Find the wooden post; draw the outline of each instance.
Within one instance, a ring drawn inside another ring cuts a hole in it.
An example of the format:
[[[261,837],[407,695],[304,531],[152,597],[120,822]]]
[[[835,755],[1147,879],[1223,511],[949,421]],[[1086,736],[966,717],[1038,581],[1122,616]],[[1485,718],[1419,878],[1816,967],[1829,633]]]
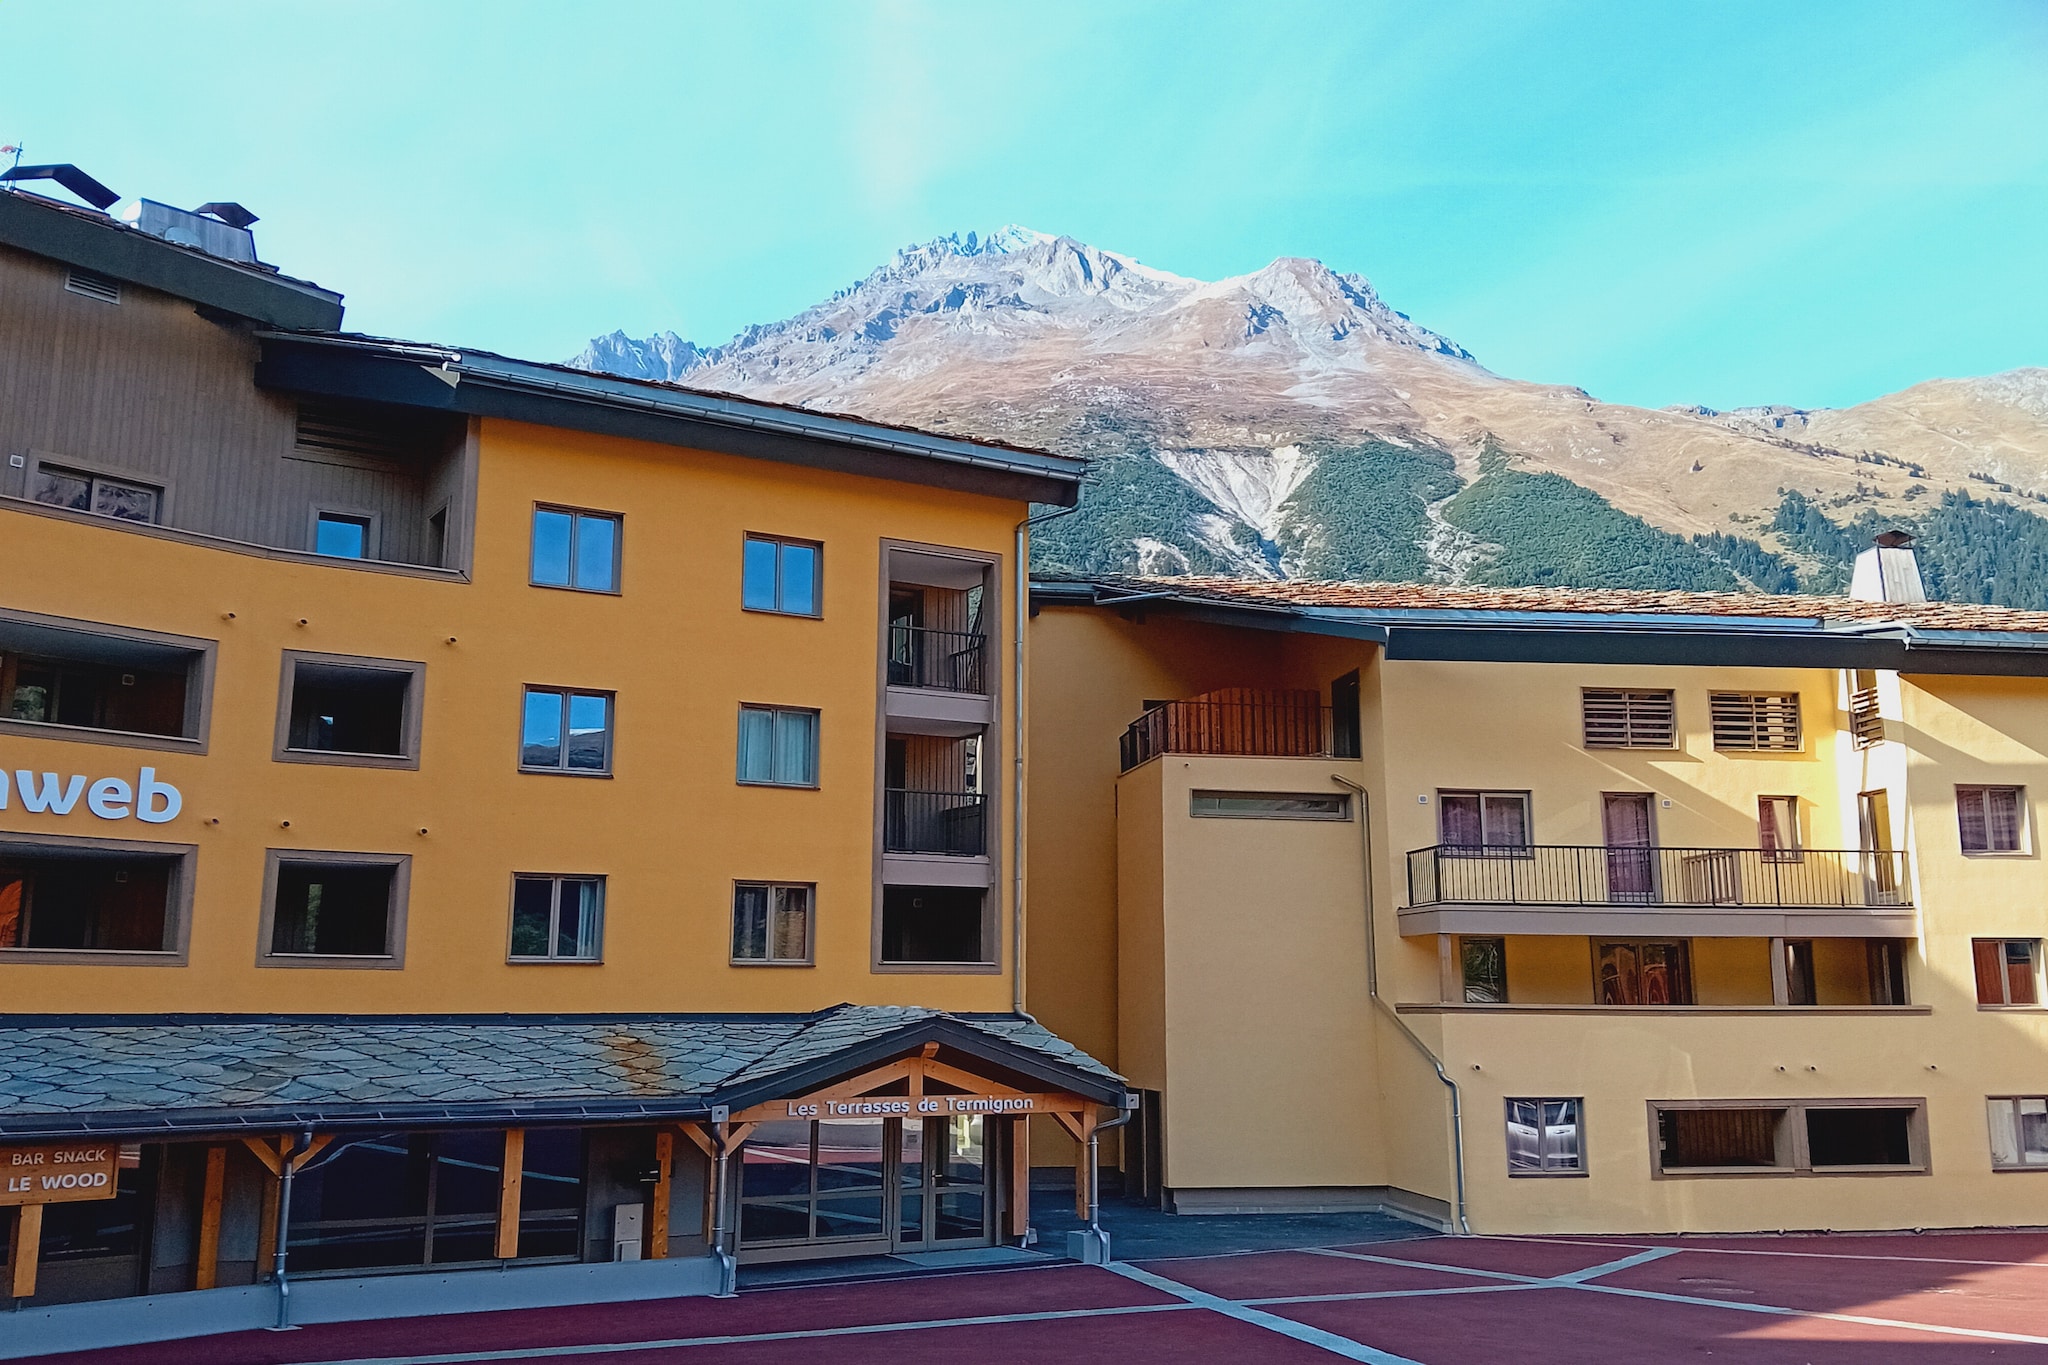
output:
[[[669,1253],[670,1222],[674,1149],[674,1131],[665,1126],[657,1130],[655,1137],[657,1176],[646,1226],[647,1248],[647,1259],[666,1259]]]
[[[496,1246],[495,1254],[499,1259],[509,1260],[518,1256],[521,1197],[523,1174],[524,1132],[523,1128],[509,1128],[505,1131],[502,1163]]]
[[[1030,1166],[1029,1143],[1030,1119],[1020,1117],[1011,1120],[1011,1191],[1008,1205],[1009,1215],[1008,1236],[1023,1237],[1030,1226]]]
[[[18,1299],[33,1296],[36,1289],[43,1211],[41,1204],[27,1204],[19,1207],[10,1244],[11,1295]]]
[[[1094,1131],[1097,1120],[1092,1110],[1082,1114],[1078,1125],[1076,1162],[1075,1195],[1076,1217],[1084,1221],[1088,1219],[1089,1137]]]
[[[262,1182],[263,1189],[259,1221],[257,1258],[255,1270],[255,1282],[262,1283],[272,1274],[276,1249],[276,1225],[280,1185],[280,1179],[269,1179]]]
[[[227,1147],[215,1144],[207,1150],[195,1280],[195,1288],[202,1290],[216,1288],[217,1282],[219,1239],[222,1215]]]

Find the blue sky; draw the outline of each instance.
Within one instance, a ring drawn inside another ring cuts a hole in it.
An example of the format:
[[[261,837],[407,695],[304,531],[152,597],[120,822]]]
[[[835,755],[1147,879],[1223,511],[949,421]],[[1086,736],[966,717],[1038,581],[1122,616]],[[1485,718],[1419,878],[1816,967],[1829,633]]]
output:
[[[30,161],[75,161],[119,191],[188,205],[224,196],[250,205],[265,259],[347,293],[351,327],[560,359],[600,332],[672,329],[703,344],[801,309],[919,239],[1013,222],[1072,235],[1178,273],[1214,279],[1299,254],[1369,276],[1390,303],[1463,344],[1498,373],[1577,385],[1616,402],[1845,405],[1927,378],[2048,364],[2048,3],[1537,3],[1045,0],[1003,5],[846,0],[811,3],[136,3],[0,0],[0,142],[24,142]]]

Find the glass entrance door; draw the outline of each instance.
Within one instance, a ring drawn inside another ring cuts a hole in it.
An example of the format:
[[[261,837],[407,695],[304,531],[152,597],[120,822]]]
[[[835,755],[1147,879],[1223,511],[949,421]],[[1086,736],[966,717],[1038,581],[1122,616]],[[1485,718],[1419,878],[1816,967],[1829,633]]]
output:
[[[987,1121],[980,1115],[902,1121],[898,1162],[899,1208],[896,1244],[902,1250],[925,1250],[964,1245],[987,1245],[991,1209]]]

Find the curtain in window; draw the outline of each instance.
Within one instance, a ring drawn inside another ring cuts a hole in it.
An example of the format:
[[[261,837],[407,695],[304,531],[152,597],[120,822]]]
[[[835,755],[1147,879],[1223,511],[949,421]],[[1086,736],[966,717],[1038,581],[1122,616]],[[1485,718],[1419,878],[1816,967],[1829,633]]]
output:
[[[555,956],[572,958],[594,958],[597,954],[599,921],[602,897],[602,882],[592,879],[565,879],[561,885],[559,917]]]
[[[765,960],[768,956],[768,914],[769,888],[761,885],[743,885],[735,888],[732,957],[737,960]]]
[[[1445,845],[1476,848],[1483,844],[1480,799],[1477,795],[1440,796],[1440,841]]]
[[[1526,799],[1518,794],[1487,794],[1482,799],[1483,842],[1489,847],[1510,848],[1524,848],[1530,845]]]
[[[2018,790],[2011,788],[1989,788],[1983,794],[1987,847],[1993,850],[2012,851],[2020,848]]]
[[[800,785],[815,784],[815,743],[816,715],[807,712],[783,711],[774,714],[773,741],[773,782]]]
[[[806,957],[810,895],[808,887],[794,886],[774,887],[774,909],[772,957],[777,960],[800,961]]]
[[[1794,853],[1799,849],[1796,797],[1764,797],[1759,799],[1759,831],[1761,849],[1767,860]]]

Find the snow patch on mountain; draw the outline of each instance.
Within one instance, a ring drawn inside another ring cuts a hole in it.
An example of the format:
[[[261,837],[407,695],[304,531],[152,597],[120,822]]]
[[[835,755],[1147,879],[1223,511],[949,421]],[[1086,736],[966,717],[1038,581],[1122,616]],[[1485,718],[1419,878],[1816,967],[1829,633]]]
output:
[[[1254,529],[1263,540],[1275,540],[1279,531],[1282,507],[1318,463],[1293,444],[1266,452],[1226,450],[1159,451],[1156,458],[1168,469],[1223,512]]]

